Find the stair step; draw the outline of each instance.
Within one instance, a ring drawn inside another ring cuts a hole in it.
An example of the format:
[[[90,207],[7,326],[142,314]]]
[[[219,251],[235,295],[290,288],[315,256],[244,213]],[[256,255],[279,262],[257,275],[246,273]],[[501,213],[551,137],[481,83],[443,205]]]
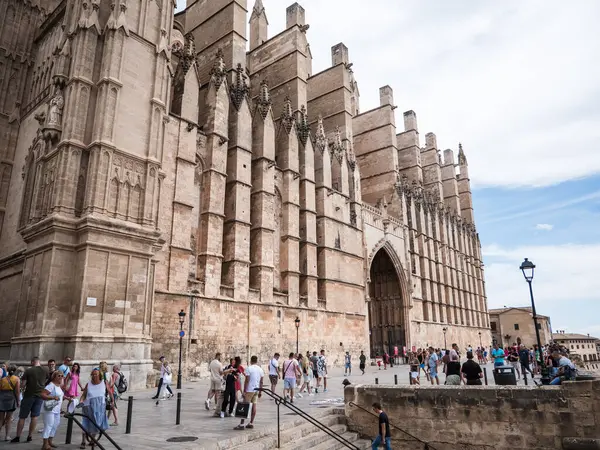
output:
[[[293,442],[282,447],[284,450],[334,450],[346,448],[344,444],[339,442],[328,434],[315,427],[314,426],[315,432],[300,440],[296,440]],[[353,432],[348,432],[345,424],[330,426],[330,429],[350,442],[358,441],[358,434]]]
[[[298,419],[291,423],[282,424],[280,435],[280,439],[281,447],[306,436],[311,436],[318,428],[299,416]],[[275,427],[269,427],[270,433],[266,435],[262,435],[258,437],[249,439],[247,441],[233,447],[220,447],[223,448],[228,448],[232,450],[239,449],[247,450],[249,444],[253,450],[269,450],[277,447],[277,428],[275,423]],[[345,423],[345,417],[338,414],[330,414],[323,417],[315,418],[321,423],[330,428],[337,426],[346,427],[342,424]]]
[[[366,450],[371,448],[371,441],[363,439],[358,439],[358,434],[353,432],[348,431],[340,435],[344,438],[350,442],[360,449]],[[311,448],[311,450],[338,450],[347,448],[345,445],[330,437],[326,440],[325,440],[320,444],[316,446]]]
[[[269,446],[263,446],[259,443],[256,448],[275,448],[277,440],[277,425],[276,421],[265,426],[259,422],[254,430],[232,431],[232,438],[222,440],[217,443],[217,449],[242,449],[247,450],[249,444],[253,445],[260,440],[264,438],[264,444],[268,444],[274,438],[275,445]],[[300,416],[297,415],[291,420],[282,421],[280,429],[282,442],[287,442],[297,434],[297,429],[306,426],[307,430],[302,431],[307,434],[313,431],[313,426]],[[338,422],[344,420],[343,409],[335,408],[327,408],[310,413],[317,420],[322,421],[331,417],[336,417]],[[282,406],[281,411],[283,415],[288,410]]]

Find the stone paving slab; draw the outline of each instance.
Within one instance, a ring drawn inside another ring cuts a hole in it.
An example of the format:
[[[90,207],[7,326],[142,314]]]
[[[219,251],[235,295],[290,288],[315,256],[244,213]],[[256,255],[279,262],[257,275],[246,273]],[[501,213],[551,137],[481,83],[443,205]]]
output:
[[[208,379],[195,382],[185,382],[182,390],[182,402],[181,425],[175,425],[176,407],[176,397],[163,401],[157,407],[151,398],[156,390],[146,390],[127,393],[134,397],[132,431],[131,435],[125,435],[125,426],[127,401],[119,401],[119,427],[111,427],[109,431],[111,436],[123,449],[132,450],[172,448],[187,450],[221,450],[229,447],[238,434],[252,434],[259,436],[276,432],[277,409],[274,402],[265,394],[259,402],[254,430],[234,431],[234,427],[240,420],[232,417],[223,419],[212,417],[213,411],[206,411],[204,405],[209,386]],[[297,406],[312,415],[327,413],[325,409],[343,404],[343,389],[342,380],[347,377],[352,384],[373,384],[377,377],[379,384],[394,384],[394,375],[398,376],[398,385],[408,385],[408,365],[402,365],[391,368],[378,370],[377,366],[368,366],[364,375],[356,368],[353,375],[345,377],[342,368],[333,368],[330,372],[327,393],[320,393],[313,396],[305,396],[295,402]],[[65,445],[66,421],[63,417],[55,441],[62,449],[77,449],[81,440],[81,431],[74,425],[73,444]],[[0,442],[0,449],[36,450],[41,447],[41,433],[35,433],[32,443],[13,444]],[[279,413],[282,426],[294,426],[294,421],[300,418],[282,405]],[[167,443],[166,439],[181,436],[197,437],[197,441],[185,443]],[[493,384],[492,365],[488,364],[487,368],[490,384]],[[281,379],[276,392],[281,394],[283,385]],[[11,437],[16,433],[16,419],[11,430]],[[43,428],[41,417],[37,429]],[[423,375],[420,381],[425,384],[426,380]],[[22,439],[26,436],[28,421]],[[114,448],[109,444],[106,448]]]

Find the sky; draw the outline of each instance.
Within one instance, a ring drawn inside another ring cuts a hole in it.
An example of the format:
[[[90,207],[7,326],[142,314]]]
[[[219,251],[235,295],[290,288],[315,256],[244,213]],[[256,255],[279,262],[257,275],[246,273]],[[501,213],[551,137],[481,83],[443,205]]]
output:
[[[439,149],[456,148],[461,141],[468,160],[473,193],[476,223],[483,247],[488,307],[530,305],[529,292],[519,267],[525,256],[537,264],[533,286],[538,313],[550,316],[553,329],[592,334],[600,338],[600,100],[600,29],[596,24],[600,13],[600,2],[596,0],[534,0],[522,1],[468,0],[303,0],[313,60],[313,74],[331,66],[331,46],[343,41],[349,49],[350,58],[359,87],[361,112],[379,106],[379,88],[389,84],[394,90],[398,126],[402,123],[402,111],[415,110],[423,146],[426,132],[436,133]],[[293,1],[263,0],[269,22],[269,38],[285,28],[285,10]],[[255,0],[248,0],[248,10],[252,9]],[[178,0],[178,9],[184,8],[184,0]]]

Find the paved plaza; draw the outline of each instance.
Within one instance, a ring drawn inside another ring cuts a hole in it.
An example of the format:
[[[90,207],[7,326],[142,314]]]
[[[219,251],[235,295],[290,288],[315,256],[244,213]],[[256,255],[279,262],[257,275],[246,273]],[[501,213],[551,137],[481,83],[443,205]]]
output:
[[[161,401],[158,407],[151,398],[156,390],[131,391],[134,401],[132,432],[129,436],[125,434],[127,400],[119,402],[119,411],[120,423],[119,427],[110,427],[109,433],[124,450],[157,449],[172,445],[177,449],[202,450],[225,449],[242,443],[247,435],[261,436],[267,434],[276,433],[277,406],[264,394],[259,403],[254,430],[234,431],[233,427],[239,423],[239,418],[212,418],[213,411],[206,411],[204,405],[209,384],[207,379],[201,381],[184,383],[182,391],[182,402],[181,425],[175,425],[176,409],[176,397],[169,400]],[[351,376],[345,377],[342,368],[333,368],[330,372],[328,391],[311,396],[305,395],[295,403],[300,408],[312,415],[319,416],[328,413],[327,408],[343,405],[343,379],[348,378],[352,384],[374,384],[377,377],[379,384],[394,384],[394,376],[397,375],[399,385],[408,385],[408,365],[402,365],[380,370],[375,366],[367,367],[365,375],[361,375],[357,364]],[[60,448],[69,449],[78,448],[81,441],[81,434],[78,428],[74,425],[73,444],[64,445],[67,420],[63,418],[55,442]],[[283,428],[305,423],[302,419],[282,405],[280,409],[280,418]],[[41,445],[41,433],[35,433],[33,442],[16,444],[0,442],[0,448],[12,448],[20,450],[40,449]],[[174,437],[196,437],[196,441],[173,444],[166,444],[166,440]],[[493,385],[492,364],[486,366],[489,377],[489,383]],[[277,388],[277,393],[281,394],[283,385],[281,380]],[[11,436],[15,436],[16,420],[12,428]],[[26,438],[27,422],[22,440]],[[37,429],[42,427],[41,419]],[[113,447],[107,443],[106,449]],[[426,381],[423,375],[421,382]]]

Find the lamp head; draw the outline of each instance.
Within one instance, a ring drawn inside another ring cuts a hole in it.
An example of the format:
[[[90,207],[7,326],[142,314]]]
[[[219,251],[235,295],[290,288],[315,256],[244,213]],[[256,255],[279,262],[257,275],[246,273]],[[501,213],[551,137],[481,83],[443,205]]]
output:
[[[531,282],[533,280],[534,274],[534,270],[536,266],[532,262],[527,259],[526,257],[520,267],[527,282]]]
[[[298,328],[299,328],[301,320],[300,322],[300,320],[297,316],[294,322],[297,329]]]
[[[183,324],[185,320],[186,314],[184,311],[185,310],[181,310],[178,315],[180,324]]]

